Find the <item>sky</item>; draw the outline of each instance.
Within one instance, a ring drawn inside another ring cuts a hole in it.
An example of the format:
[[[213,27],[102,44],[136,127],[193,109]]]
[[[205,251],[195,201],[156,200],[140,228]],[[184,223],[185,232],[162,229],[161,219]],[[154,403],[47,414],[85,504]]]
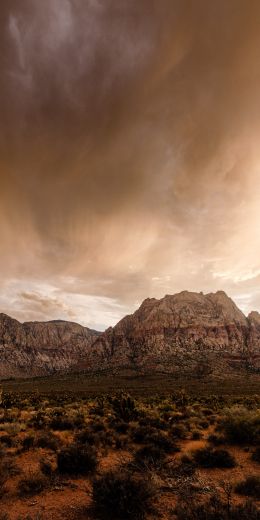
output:
[[[0,14],[0,311],[22,321],[35,320],[66,319],[100,330],[114,324],[126,314],[133,312],[147,296],[158,298],[184,290],[211,292],[224,289],[245,313],[253,309],[260,311],[260,41],[260,1],[254,0],[64,0],[1,0]]]

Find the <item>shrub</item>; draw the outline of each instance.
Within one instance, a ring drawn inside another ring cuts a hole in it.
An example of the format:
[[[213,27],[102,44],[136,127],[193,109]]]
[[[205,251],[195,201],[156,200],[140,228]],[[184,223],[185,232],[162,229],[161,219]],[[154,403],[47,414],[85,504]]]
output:
[[[256,499],[260,500],[260,476],[250,476],[245,479],[245,480],[241,482],[236,485],[235,490],[238,494],[243,495],[250,497],[256,498]]]
[[[175,438],[182,439],[186,439],[187,437],[187,428],[184,424],[180,423],[178,424],[174,424],[171,429],[171,433],[174,439]]]
[[[11,435],[5,434],[0,437],[0,441],[2,445],[3,443],[6,447],[10,448],[16,445],[15,441]]]
[[[214,434],[210,434],[207,438],[208,442],[216,446],[219,446],[225,443],[225,439],[224,437],[213,433]]]
[[[252,456],[252,460],[255,462],[260,463],[260,447],[258,447],[253,451]]]
[[[97,464],[97,460],[96,451],[92,447],[88,446],[86,447],[78,445],[73,445],[63,449],[58,453],[57,458],[57,466],[58,472],[62,474],[75,475],[83,475],[87,474],[92,473],[96,470]]]
[[[56,436],[50,432],[46,433],[44,433],[37,438],[35,440],[35,446],[39,447],[40,448],[48,448],[54,451],[56,451],[58,448],[59,442]]]
[[[249,410],[244,407],[240,406],[234,406],[227,411],[225,416],[220,422],[219,426],[220,430],[224,432],[227,439],[231,442],[237,444],[257,444],[260,440],[260,410]]]
[[[155,433],[147,436],[146,441],[150,443],[164,451],[166,452],[164,453],[170,453],[179,451],[179,449],[173,441],[166,435],[162,433],[157,432]]]
[[[199,466],[205,468],[231,468],[235,467],[236,463],[234,458],[227,450],[213,449],[209,447],[205,447],[197,450],[194,452],[193,457],[194,462]]]
[[[128,422],[134,420],[138,417],[138,412],[137,410],[135,401],[131,396],[122,394],[123,395],[118,395],[110,400],[110,404],[111,404],[115,414],[119,418],[126,422]]]
[[[33,435],[28,435],[23,439],[21,445],[22,443],[22,449],[26,451],[27,451],[33,447],[35,439]]]
[[[158,468],[162,466],[164,463],[166,459],[165,451],[161,449],[157,446],[151,445],[147,445],[137,451],[135,455],[135,459],[134,460],[137,465],[143,468],[148,467]]]
[[[40,472],[36,472],[38,473],[33,473],[26,476],[22,479],[20,481],[18,484],[18,490],[20,495],[23,496],[28,496],[38,494],[48,487],[49,483],[48,479]]]
[[[202,437],[202,435],[200,431],[196,430],[195,429],[192,433],[192,439],[195,440],[200,440]]]
[[[176,519],[179,520],[259,520],[259,512],[256,506],[251,502],[247,502],[246,504],[236,505],[224,502],[217,496],[213,495],[207,502],[197,504],[194,499],[189,499],[178,504],[175,511]]]
[[[142,520],[151,509],[151,502],[155,491],[153,486],[145,480],[138,480],[127,473],[121,472],[109,472],[93,482],[93,501],[95,513],[97,517],[106,520]]]
[[[137,443],[143,444],[147,442],[149,442],[149,438],[154,434],[156,434],[156,430],[149,425],[145,426],[139,426],[134,429],[132,435],[133,441]]]

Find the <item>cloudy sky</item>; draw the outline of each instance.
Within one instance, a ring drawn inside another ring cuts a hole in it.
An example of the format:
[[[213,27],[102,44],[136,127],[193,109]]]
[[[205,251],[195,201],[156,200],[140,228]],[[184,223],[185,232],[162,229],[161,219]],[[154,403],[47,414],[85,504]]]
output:
[[[0,310],[20,320],[70,319],[97,329],[104,329],[135,309],[145,297],[160,297],[186,289],[207,292],[223,289],[246,311],[260,308],[260,4],[257,0],[22,0],[0,0]]]

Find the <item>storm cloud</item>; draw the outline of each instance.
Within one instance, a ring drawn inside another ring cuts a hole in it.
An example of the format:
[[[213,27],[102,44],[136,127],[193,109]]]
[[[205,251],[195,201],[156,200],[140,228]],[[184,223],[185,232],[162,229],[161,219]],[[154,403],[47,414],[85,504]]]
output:
[[[1,310],[21,319],[68,318],[95,327],[104,328],[135,308],[147,296],[158,297],[184,289],[210,291],[224,288],[243,309],[260,308],[260,257],[259,208],[260,186],[259,168],[260,102],[260,5],[258,1],[230,0],[211,2],[204,0],[53,0],[2,0],[0,10],[0,231],[1,246],[0,265]]]

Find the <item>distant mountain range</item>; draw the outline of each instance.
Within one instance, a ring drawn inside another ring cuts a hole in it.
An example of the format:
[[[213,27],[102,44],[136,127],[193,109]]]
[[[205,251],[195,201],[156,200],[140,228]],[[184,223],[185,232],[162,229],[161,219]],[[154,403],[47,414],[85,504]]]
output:
[[[252,311],[247,318],[223,291],[207,294],[184,291],[174,295],[167,295],[161,299],[146,299],[135,313],[124,318],[114,327],[100,333],[77,324],[64,321],[38,322],[27,322],[22,324],[4,314],[0,314],[0,378],[37,376],[69,371],[94,371],[109,370],[114,373],[123,370],[140,373],[148,373],[163,372],[200,378],[218,375],[227,375],[233,372],[250,373],[260,373],[260,314]]]

